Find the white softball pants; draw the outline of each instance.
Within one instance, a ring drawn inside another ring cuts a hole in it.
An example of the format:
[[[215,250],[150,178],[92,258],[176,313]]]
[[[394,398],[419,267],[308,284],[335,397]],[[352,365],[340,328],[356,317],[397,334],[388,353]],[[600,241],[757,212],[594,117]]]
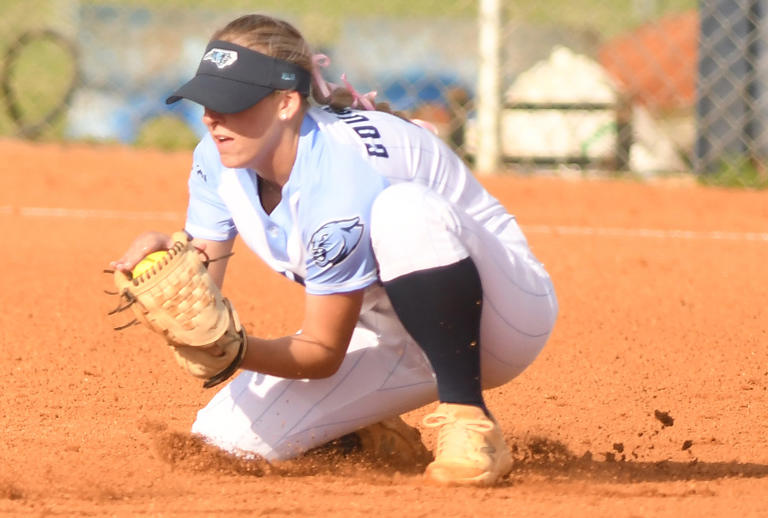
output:
[[[258,455],[269,460],[287,459],[372,423],[416,409],[436,400],[437,392],[434,374],[425,355],[400,324],[382,287],[378,284],[367,289],[360,318],[342,365],[332,377],[315,380],[293,380],[244,371],[217,393],[207,406],[199,411],[191,431],[227,451],[244,456]],[[548,274],[531,253],[514,219],[505,214],[492,224],[493,233],[442,197],[420,185],[404,182],[387,188],[376,200],[371,215],[372,243],[384,281],[415,271],[451,264],[471,256],[480,274],[484,294],[480,339],[483,388],[499,386],[519,375],[537,356],[551,333],[558,309],[556,297]]]

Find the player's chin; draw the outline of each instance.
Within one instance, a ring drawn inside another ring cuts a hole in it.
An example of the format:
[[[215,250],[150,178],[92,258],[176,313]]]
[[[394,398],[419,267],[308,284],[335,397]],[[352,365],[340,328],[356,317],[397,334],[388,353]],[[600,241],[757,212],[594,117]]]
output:
[[[222,140],[217,140],[215,141],[220,160],[225,167],[234,168],[242,167],[243,159],[242,154],[236,145],[235,141],[231,139]]]
[[[247,161],[237,156],[224,153],[220,153],[220,160],[222,165],[228,168],[233,168],[231,169],[240,168],[245,168]]]

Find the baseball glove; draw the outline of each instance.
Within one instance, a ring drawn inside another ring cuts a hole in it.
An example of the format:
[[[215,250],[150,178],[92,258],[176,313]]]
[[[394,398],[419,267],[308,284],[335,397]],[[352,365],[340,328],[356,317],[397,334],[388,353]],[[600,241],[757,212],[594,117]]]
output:
[[[224,298],[207,270],[207,261],[201,260],[201,252],[190,243],[186,232],[176,232],[171,236],[174,243],[165,256],[135,278],[131,274],[116,270],[114,274],[114,281],[122,303],[109,314],[118,313],[130,308],[136,317],[131,323],[114,329],[121,329],[138,322],[163,336],[168,345],[172,346],[177,362],[194,376],[207,379],[202,386],[210,388],[226,380],[237,370],[245,355],[247,339],[236,312],[228,299]]]

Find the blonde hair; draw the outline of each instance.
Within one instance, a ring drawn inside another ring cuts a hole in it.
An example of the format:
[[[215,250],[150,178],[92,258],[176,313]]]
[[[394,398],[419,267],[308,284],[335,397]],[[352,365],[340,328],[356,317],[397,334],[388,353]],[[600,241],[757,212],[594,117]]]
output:
[[[393,112],[387,103],[374,103],[370,100],[376,95],[372,93],[361,96],[350,87],[336,85],[323,80],[319,68],[323,58],[328,59],[321,55],[314,55],[312,49],[298,30],[288,22],[270,16],[255,14],[250,14],[239,17],[214,33],[211,40],[227,41],[278,59],[292,63],[306,70],[312,76],[311,96],[318,104],[327,105],[336,110],[352,107],[359,107],[361,97],[367,97],[367,102],[363,103],[377,110],[387,112],[405,118],[403,114]]]
[[[352,106],[354,102],[354,95],[344,87],[337,87],[330,91],[328,96],[323,96],[320,88],[315,79],[315,66],[312,50],[300,32],[288,22],[264,15],[250,14],[239,17],[214,33],[211,40],[221,40],[236,44],[275,58],[292,63],[304,69],[313,76],[311,94],[314,100],[320,104],[329,105],[336,110]]]

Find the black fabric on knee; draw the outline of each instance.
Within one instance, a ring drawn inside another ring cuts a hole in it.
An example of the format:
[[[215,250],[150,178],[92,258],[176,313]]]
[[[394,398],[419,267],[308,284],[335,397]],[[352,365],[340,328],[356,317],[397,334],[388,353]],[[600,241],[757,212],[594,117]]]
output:
[[[482,307],[482,285],[477,269],[471,257],[450,265],[413,272],[383,283],[395,311],[405,328],[425,352],[436,375],[439,398],[441,402],[477,405],[485,410],[480,377],[480,353],[479,336]]]

